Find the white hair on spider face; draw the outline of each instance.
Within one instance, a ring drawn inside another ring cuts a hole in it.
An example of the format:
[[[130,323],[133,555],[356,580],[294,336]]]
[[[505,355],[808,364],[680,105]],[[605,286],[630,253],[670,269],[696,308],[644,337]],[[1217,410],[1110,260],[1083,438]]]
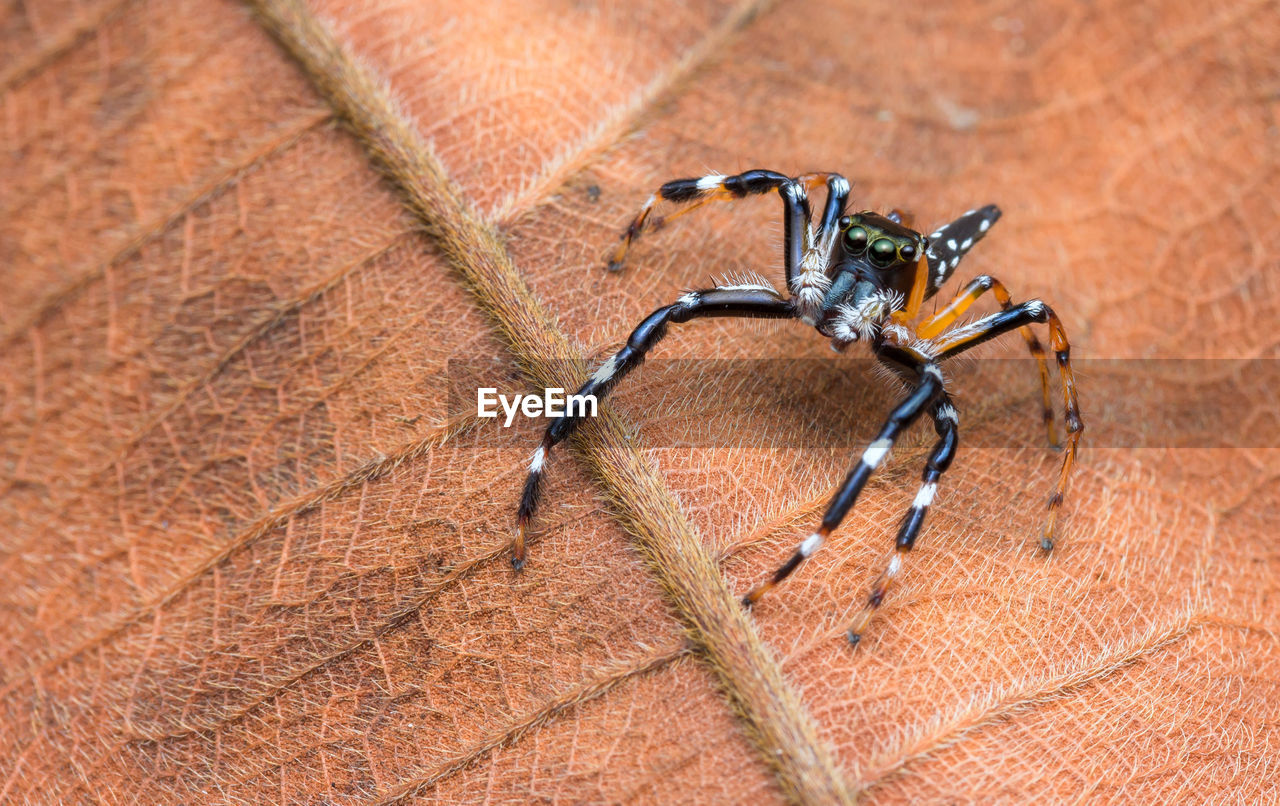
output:
[[[845,343],[872,338],[877,330],[893,312],[900,309],[904,302],[903,294],[891,289],[882,289],[871,294],[858,305],[842,304],[835,309],[836,316],[830,329],[836,341]]]

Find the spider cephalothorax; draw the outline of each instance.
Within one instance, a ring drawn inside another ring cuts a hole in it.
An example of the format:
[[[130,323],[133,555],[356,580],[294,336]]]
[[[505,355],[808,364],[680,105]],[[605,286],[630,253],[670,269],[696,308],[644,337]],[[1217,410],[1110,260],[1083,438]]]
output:
[[[839,236],[828,274],[832,280],[822,300],[822,318],[816,325],[820,332],[833,338],[833,345],[839,350],[852,341],[868,338],[904,305],[920,272],[920,262],[925,259],[927,240],[901,223],[901,213],[893,213],[889,218],[868,210],[839,220]]]
[[[970,210],[925,237],[912,229],[904,213],[879,214],[871,211],[843,215],[850,183],[836,173],[815,173],[792,177],[762,169],[731,176],[714,175],[668,182],[651,197],[624,232],[608,268],[619,270],[632,242],[643,232],[659,202],[686,205],[663,221],[710,202],[778,191],[784,203],[784,268],[789,296],[779,293],[766,279],[756,278],[689,292],[646,317],[633,331],[625,346],[601,365],[577,394],[603,396],[640,362],[672,324],[705,317],[794,318],[814,327],[839,350],[856,341],[866,342],[877,359],[910,387],[834,495],[820,524],[773,575],[743,598],[751,606],[813,554],[839,525],[901,432],[927,413],[939,437],[926,462],[919,491],[899,527],[895,552],[872,588],[866,606],[848,633],[854,644],[902,567],[902,556],[912,548],[958,444],[958,418],[939,364],[984,341],[1019,330],[1039,366],[1045,424],[1051,446],[1057,444],[1046,353],[1029,325],[1046,324],[1061,376],[1067,436],[1062,464],[1039,545],[1046,551],[1052,548],[1057,517],[1083,428],[1069,358],[1069,345],[1061,321],[1050,307],[1037,299],[1015,305],[1002,283],[986,274],[972,280],[941,310],[917,322],[922,302],[940,291],[963,257],[1001,215],[994,205]],[[533,456],[518,511],[512,563],[518,571],[525,562],[525,532],[537,506],[547,453],[577,427],[581,415],[565,415],[552,422]],[[992,293],[1003,310],[962,327],[955,322],[987,291]],[[824,185],[828,193],[815,228],[808,193]]]

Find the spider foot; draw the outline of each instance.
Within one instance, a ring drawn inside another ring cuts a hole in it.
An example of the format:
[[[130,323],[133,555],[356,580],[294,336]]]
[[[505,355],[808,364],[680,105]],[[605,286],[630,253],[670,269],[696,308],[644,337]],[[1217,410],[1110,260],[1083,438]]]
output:
[[[774,585],[772,581],[768,581],[753,588],[745,595],[741,599],[742,605],[750,611],[754,606]]]
[[[1039,544],[1041,551],[1046,555],[1054,549],[1058,522],[1058,512],[1063,500],[1062,492],[1058,490],[1050,498],[1048,506],[1047,518],[1043,527]]]
[[[861,634],[851,629],[847,631],[846,636],[849,643],[852,648],[858,647],[862,638]]]
[[[623,270],[631,242],[638,234],[640,226],[637,221],[633,221],[621,237],[620,242],[610,255],[606,263],[606,271],[616,273]]]
[[[745,595],[742,600],[745,606],[751,607],[770,591],[776,587],[792,573],[804,559],[811,555],[822,543],[825,536],[830,530],[822,529],[805,540],[801,544],[786,562],[770,578],[756,586]]]
[[[512,545],[512,550],[510,562],[515,572],[520,572],[526,564],[526,547],[525,542],[526,530],[526,526],[523,522],[518,525]]]

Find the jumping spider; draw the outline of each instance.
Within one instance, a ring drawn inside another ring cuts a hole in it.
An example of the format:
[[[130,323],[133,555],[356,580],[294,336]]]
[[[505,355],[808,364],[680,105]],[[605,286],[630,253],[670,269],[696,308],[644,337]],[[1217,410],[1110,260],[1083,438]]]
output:
[[[958,416],[938,365],[981,343],[1018,329],[1039,365],[1045,423],[1050,444],[1057,448],[1046,354],[1029,324],[1045,323],[1062,379],[1067,439],[1055,491],[1050,497],[1040,544],[1045,552],[1053,548],[1055,523],[1083,429],[1069,357],[1069,344],[1060,319],[1047,304],[1036,299],[1015,305],[1003,283],[985,274],[972,280],[942,309],[916,323],[923,302],[937,293],[963,257],[1001,215],[994,205],[971,210],[926,236],[911,229],[907,216],[901,212],[844,214],[850,183],[837,173],[811,173],[792,178],[769,170],[753,170],[734,176],[713,175],[667,182],[649,199],[624,232],[608,269],[619,270],[631,244],[648,226],[662,221],[651,213],[660,200],[684,206],[668,219],[710,202],[778,192],[784,203],[784,267],[790,296],[782,295],[764,278],[688,292],[673,304],[655,310],[634,329],[625,346],[596,370],[577,394],[603,396],[640,362],[666,332],[668,325],[711,316],[798,319],[812,326],[839,350],[858,340],[867,342],[876,359],[907,383],[909,390],[835,493],[820,524],[770,578],[750,591],[742,601],[749,607],[792,573],[838,526],[900,433],[927,411],[939,438],[925,464],[921,486],[898,531],[895,553],[874,584],[866,604],[847,634],[854,645],[900,569],[902,556],[912,548],[941,478],[957,449]],[[511,564],[519,571],[525,561],[525,534],[536,507],[547,453],[577,427],[581,417],[567,415],[552,422],[532,459],[519,507]],[[976,300],[990,290],[1003,310],[963,326],[953,326]],[[815,230],[808,193],[826,185],[824,210]]]

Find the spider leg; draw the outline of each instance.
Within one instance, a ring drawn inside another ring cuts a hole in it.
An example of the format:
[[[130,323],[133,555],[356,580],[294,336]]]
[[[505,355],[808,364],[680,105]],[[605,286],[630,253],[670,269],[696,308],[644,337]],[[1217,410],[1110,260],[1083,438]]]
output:
[[[806,220],[804,242],[795,262],[787,262],[786,267],[787,287],[794,297],[798,307],[797,315],[807,324],[815,325],[821,317],[824,298],[832,282],[827,272],[839,230],[838,221],[844,210],[850,190],[849,182],[839,174],[817,173],[799,176],[795,180],[798,186],[807,190],[825,181],[828,195],[816,234]],[[788,240],[789,251],[795,251],[797,247],[794,240]],[[794,229],[788,229],[788,238],[793,238]]]
[[[685,210],[695,208],[713,200],[726,200],[771,192],[791,183],[791,179],[783,174],[769,170],[758,169],[731,176],[717,175],[674,180],[663,184],[646,202],[624,231],[608,265],[610,271],[620,270],[631,245],[648,227],[660,225],[665,219],[655,217],[652,226],[650,221],[654,208],[662,201],[693,206]],[[791,238],[797,222],[807,222],[810,216],[807,197],[800,197],[793,194],[782,194],[786,210],[787,243],[784,254],[788,258],[792,257]]]
[[[987,291],[993,292],[1003,311],[1012,308],[1011,296],[1006,287],[997,279],[988,275],[980,275],[969,282],[943,309],[916,326],[916,335],[922,339],[932,339],[949,327],[973,305]],[[1037,363],[1040,376],[1042,393],[1043,419],[1050,447],[1061,448],[1057,439],[1049,373],[1045,351],[1040,341],[1028,325],[1018,329]]]
[[[1050,341],[1062,379],[1067,437],[1060,474],[1055,489],[1048,502],[1046,522],[1040,544],[1044,551],[1053,549],[1056,520],[1063,501],[1068,479],[1076,457],[1080,437],[1084,429],[1084,424],[1080,416],[1077,393],[1069,359],[1070,347],[1065,331],[1059,318],[1049,306],[1038,300],[1031,300],[995,314],[941,336],[936,343],[939,350],[939,360],[945,360],[986,341],[1032,323],[1047,323],[1050,331]]]
[[[648,352],[665,336],[668,325],[705,317],[784,318],[795,316],[793,304],[768,285],[746,283],[686,293],[675,303],[655,310],[634,329],[625,346],[601,365],[575,394],[582,396],[592,395],[601,400],[627,374],[642,362]],[[526,561],[525,535],[539,502],[545,463],[551,449],[572,434],[583,419],[583,412],[567,411],[548,425],[541,444],[533,454],[517,513],[517,528],[513,542],[511,563],[519,571]]]
[[[802,541],[791,556],[769,579],[752,589],[743,599],[744,605],[751,606],[790,575],[802,562],[816,552],[848,513],[872,474],[892,447],[899,434],[913,423],[933,400],[943,391],[943,378],[937,363],[928,356],[910,348],[891,346],[882,346],[877,349],[878,354],[898,364],[916,370],[915,387],[890,414],[877,437],[868,447],[832,499],[818,529]]]
[[[816,186],[825,182],[828,192],[824,211],[817,230],[816,239],[819,243],[835,237],[838,220],[843,212],[851,189],[850,184],[843,176],[833,173],[813,173],[797,177],[797,181],[802,183],[808,191],[812,191]]]
[[[812,212],[808,192],[825,183],[828,188],[828,196],[819,228],[820,233],[832,233],[850,189],[848,181],[835,173],[814,173],[792,178],[778,172],[757,169],[731,176],[716,175],[676,180],[664,184],[646,202],[624,231],[607,267],[611,271],[620,271],[632,243],[646,230],[712,201],[730,200],[779,191],[784,203],[784,264],[789,288],[806,249],[812,246],[814,235],[811,229]],[[652,216],[654,208],[663,201],[688,206],[664,218]]]
[[[922,482],[911,507],[902,520],[896,540],[896,549],[890,561],[873,585],[866,604],[847,633],[850,644],[857,645],[873,613],[882,603],[894,579],[901,569],[903,555],[911,550],[924,522],[929,507],[933,502],[940,477],[950,466],[958,444],[958,416],[945,391],[931,409],[934,423],[939,439],[929,457],[922,475]]]

